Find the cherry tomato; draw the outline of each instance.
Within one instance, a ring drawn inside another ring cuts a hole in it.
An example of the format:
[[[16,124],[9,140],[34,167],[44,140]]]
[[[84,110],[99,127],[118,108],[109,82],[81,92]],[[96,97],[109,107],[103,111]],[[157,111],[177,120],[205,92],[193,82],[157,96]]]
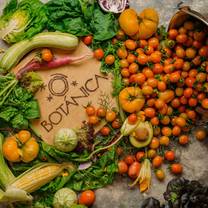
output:
[[[90,206],[94,203],[95,199],[95,193],[91,190],[87,190],[83,192],[82,192],[79,197],[79,204],[84,204],[82,205]]]
[[[158,38],[154,37],[153,37],[149,39],[148,42],[149,46],[151,46],[155,49],[157,49],[159,45],[159,41]]]
[[[128,172],[128,167],[126,163],[122,160],[118,162],[118,170],[119,174],[124,174]]]
[[[175,160],[175,155],[174,151],[168,150],[170,151],[166,151],[165,154],[165,159],[169,161],[171,161]]]
[[[157,126],[158,125],[160,121],[159,121],[158,117],[153,117],[153,119],[152,117],[150,121],[152,125]]]
[[[175,125],[172,129],[172,132],[173,136],[179,136],[181,132],[181,128],[179,126]]]
[[[195,31],[193,35],[194,39],[198,41],[203,41],[204,37],[205,39],[206,33],[205,35],[204,31]]]
[[[173,64],[176,70],[177,69],[182,69],[183,67],[184,62],[183,59],[177,58]]]
[[[174,108],[178,108],[180,105],[180,100],[178,98],[174,98],[171,102],[171,106]]]
[[[145,40],[139,40],[138,45],[139,47],[143,48],[148,45],[148,42]]]
[[[156,88],[158,84],[158,80],[152,77],[147,80],[147,84],[153,88]]]
[[[201,104],[204,109],[208,109],[208,98],[206,98],[202,100]]]
[[[153,137],[151,142],[149,146],[150,146],[151,149],[156,149],[160,146],[159,139],[157,137]]]
[[[138,119],[136,114],[134,113],[133,113],[129,115],[128,118],[128,122],[131,124],[135,124],[136,123]]]
[[[186,98],[190,98],[191,97],[193,93],[193,89],[191,88],[186,88],[184,91],[184,95]]]
[[[187,111],[187,114],[188,118],[194,120],[196,117],[196,112],[194,110],[191,110]]]
[[[196,50],[192,48],[187,48],[185,52],[187,58],[192,59],[196,56]]]
[[[163,71],[163,67],[160,63],[156,63],[155,65],[154,63],[153,69],[152,69],[154,74],[161,74]]]
[[[170,119],[168,115],[167,115],[163,116],[164,117],[160,120],[160,124],[161,123],[164,125],[168,125],[170,123]]]
[[[166,83],[163,81],[158,81],[158,87],[157,85],[158,90],[162,92],[166,90],[167,88]]]
[[[165,136],[161,136],[163,137],[160,137],[159,141],[161,146],[168,146],[170,142],[170,141],[169,137]]]
[[[135,162],[135,160],[136,160],[134,155],[127,155],[124,159],[125,163],[128,165],[134,164],[132,163]]]
[[[144,83],[146,79],[145,75],[142,73],[137,73],[135,77],[135,81],[134,79],[135,83],[137,83],[139,85],[145,84]]]
[[[96,111],[94,107],[92,106],[87,106],[85,110],[88,116],[90,116],[95,115]]]
[[[127,60],[129,64],[134,63],[136,59],[136,56],[135,55],[130,53],[127,57]]]
[[[171,73],[169,78],[170,80],[170,82],[175,83],[179,82],[180,78],[181,78],[180,73],[179,71],[176,71]]]
[[[144,157],[145,155],[145,152],[141,151],[140,151],[136,153],[136,158],[139,163]]]
[[[128,39],[125,41],[125,45],[127,49],[131,50],[135,50],[137,46],[137,44],[134,40]]]
[[[186,54],[185,50],[181,47],[180,47],[176,49],[176,54],[179,58],[183,58],[187,55]]]
[[[154,117],[156,113],[154,108],[148,107],[149,108],[145,108],[144,113],[145,111],[145,116],[150,117],[148,118],[153,118]]]
[[[83,39],[84,44],[85,42],[85,45],[90,45],[91,44],[93,39],[92,35],[87,35],[89,36],[85,36]]]
[[[173,40],[175,40],[178,34],[178,31],[175,29],[170,29],[168,32],[168,37]]]
[[[104,128],[103,126],[101,130],[100,130],[102,135],[104,136],[108,136],[110,133],[110,128],[106,126],[104,126]]]
[[[97,60],[101,60],[104,56],[104,54],[103,49],[99,48],[94,51],[94,56]]]
[[[105,117],[106,121],[111,122],[115,120],[116,118],[116,113],[113,111],[107,111],[107,112]]]
[[[157,169],[155,172],[155,174],[158,180],[163,181],[165,177],[165,173],[164,172],[162,169]]]
[[[131,63],[129,66],[129,72],[132,74],[138,73],[137,72],[139,68],[139,65],[136,63]]]
[[[142,72],[145,76],[147,78],[153,78],[154,76],[154,75],[151,69],[147,67],[144,67]]]
[[[184,145],[188,144],[189,142],[189,137],[186,135],[181,135],[179,138],[179,144]]]
[[[99,123],[99,118],[97,116],[93,115],[91,116],[89,116],[88,120],[89,124],[95,125]]]
[[[177,163],[175,163],[171,165],[171,172],[174,174],[181,174],[183,172],[183,168],[181,164]]]
[[[182,67],[183,71],[189,71],[191,67],[190,62],[186,61],[185,61],[183,65],[183,69]]]
[[[128,53],[126,49],[124,48],[120,48],[117,50],[117,54],[120,59],[125,59],[127,57]]]
[[[48,62],[52,61],[53,57],[53,55],[50,49],[44,48],[46,49],[42,49],[41,54],[42,61],[43,60],[45,61]]]
[[[115,56],[110,54],[106,56],[105,59],[105,63],[108,65],[112,65],[115,61]]]
[[[125,34],[123,30],[119,29],[116,35],[116,38],[119,40],[123,40],[125,38]]]
[[[153,52],[150,56],[150,60],[154,63],[160,63],[161,59],[161,55],[159,53],[155,52]]]
[[[194,29],[194,25],[192,21],[185,21],[184,24],[184,28],[187,30],[193,30]]]
[[[106,109],[102,107],[99,107],[96,112],[97,116],[100,117],[105,117],[106,113]]]
[[[167,136],[167,137],[171,136],[172,132],[171,128],[169,127],[165,127],[167,126],[163,127],[161,131],[162,131],[162,135]]]
[[[175,68],[173,64],[168,64],[164,66],[163,71],[167,74],[169,74],[174,71]]]
[[[184,27],[180,27],[178,30],[179,33],[182,34],[186,34],[187,32],[187,31]]]
[[[185,83],[187,86],[192,88],[194,84],[195,80],[196,79],[192,77],[188,77],[185,79]]]
[[[129,72],[128,68],[122,68],[121,73],[122,77],[128,78],[130,76],[130,72]]]
[[[140,170],[140,163],[136,161],[132,163],[129,167],[128,172],[128,176],[133,179],[136,179],[138,177]]]
[[[112,123],[112,127],[115,129],[117,129],[121,127],[121,123],[120,123],[119,119],[115,119]]]
[[[157,156],[157,153],[155,149],[149,149],[147,152],[147,157],[151,159],[152,159]]]
[[[126,60],[128,59],[122,59],[118,62],[120,63],[120,67],[123,68],[127,68],[129,65],[128,61]]]
[[[186,34],[180,34],[176,36],[176,41],[179,43],[185,43],[186,42],[188,38]]]
[[[194,134],[197,140],[202,141],[206,138],[207,134],[206,130],[201,128],[199,129],[197,129]]]
[[[158,155],[159,156],[154,157],[153,161],[152,159],[152,164],[154,168],[158,168],[162,165],[163,161],[163,157],[162,157]]]
[[[185,127],[186,124],[186,120],[185,119],[181,117],[177,117],[176,120],[176,124],[181,127]]]
[[[146,64],[148,62],[148,58],[147,55],[143,54],[139,54],[137,58],[138,63],[142,65]]]
[[[199,50],[199,55],[203,57],[207,57],[208,55],[208,48],[204,46],[202,46]]]
[[[142,93],[145,95],[151,95],[153,92],[153,88],[150,86],[146,85],[142,87]]]
[[[152,54],[154,52],[154,48],[151,46],[149,45],[145,47],[144,50],[145,54],[148,55]]]

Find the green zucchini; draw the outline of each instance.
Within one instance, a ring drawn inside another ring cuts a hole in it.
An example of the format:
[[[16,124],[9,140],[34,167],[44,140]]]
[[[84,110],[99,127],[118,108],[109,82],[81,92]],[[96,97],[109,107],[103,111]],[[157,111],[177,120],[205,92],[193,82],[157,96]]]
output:
[[[9,71],[17,64],[18,64],[21,59],[28,53],[32,50],[38,48],[45,47],[56,48],[66,50],[71,50],[75,49],[78,45],[78,38],[75,36],[67,33],[55,32],[43,32],[36,35],[31,39],[24,40],[17,43],[13,45],[7,50],[3,56],[0,61],[0,71],[1,73],[5,73]]]

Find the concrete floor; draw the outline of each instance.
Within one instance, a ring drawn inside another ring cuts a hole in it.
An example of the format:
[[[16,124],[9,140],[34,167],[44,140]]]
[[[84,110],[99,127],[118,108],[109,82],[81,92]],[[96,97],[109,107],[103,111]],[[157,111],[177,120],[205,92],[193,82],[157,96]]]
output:
[[[137,188],[133,189],[129,189],[128,186],[129,181],[125,178],[117,177],[113,184],[106,187],[102,189],[96,190],[96,201],[93,208],[139,208],[142,201],[145,197],[153,196],[159,199],[163,200],[162,194],[165,190],[167,182],[173,177],[169,174],[168,175],[167,167],[163,167],[166,171],[167,176],[165,181],[161,183],[156,180],[153,175],[152,185],[150,192],[145,194],[141,194]],[[177,154],[180,158],[185,168],[183,176],[189,179],[199,179],[203,183],[208,184],[208,153],[208,143],[200,143],[196,141],[192,137],[192,143],[186,148],[178,149]],[[139,11],[146,7],[152,7],[156,8],[159,12],[160,18],[160,23],[167,26],[169,21],[172,16],[177,10],[177,4],[181,2],[180,0],[130,0],[131,6],[135,8]],[[184,5],[189,5],[193,9],[204,14],[208,11],[205,10],[208,8],[208,0],[184,0]],[[4,3],[5,5],[6,0],[0,0],[0,7],[2,10]]]

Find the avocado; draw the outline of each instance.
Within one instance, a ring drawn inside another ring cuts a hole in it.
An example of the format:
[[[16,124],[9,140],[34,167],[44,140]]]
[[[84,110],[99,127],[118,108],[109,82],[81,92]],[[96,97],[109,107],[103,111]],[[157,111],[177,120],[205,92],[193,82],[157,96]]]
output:
[[[139,128],[144,128],[148,130],[148,137],[147,139],[143,141],[138,141],[132,134],[129,139],[130,139],[130,143],[135,147],[140,148],[147,146],[151,141],[153,136],[153,130],[152,126],[150,122],[146,121],[147,122],[140,122],[138,126],[136,127]]]

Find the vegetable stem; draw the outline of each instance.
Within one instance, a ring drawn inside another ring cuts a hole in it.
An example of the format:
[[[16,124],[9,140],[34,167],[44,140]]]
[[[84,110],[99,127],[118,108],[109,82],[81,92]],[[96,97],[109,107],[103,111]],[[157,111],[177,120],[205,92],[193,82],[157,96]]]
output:
[[[98,149],[92,152],[89,156],[85,158],[77,159],[74,161],[80,162],[84,162],[91,159],[93,155],[94,155],[100,152],[101,151],[108,149],[116,144],[122,139],[124,135],[122,133],[114,142],[109,145]]]

